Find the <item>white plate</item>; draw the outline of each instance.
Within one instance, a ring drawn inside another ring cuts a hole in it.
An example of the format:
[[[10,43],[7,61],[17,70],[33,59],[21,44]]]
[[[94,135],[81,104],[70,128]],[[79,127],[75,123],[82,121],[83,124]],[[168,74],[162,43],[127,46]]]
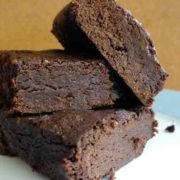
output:
[[[156,114],[156,118],[159,123],[159,133],[156,137],[149,141],[142,156],[141,156],[124,167],[116,173],[117,180],[161,180],[180,180],[180,119],[178,117],[180,110],[176,113],[176,118],[169,116],[159,113]],[[37,173],[32,171],[31,167],[22,161],[16,158],[12,158],[0,156],[0,180],[48,180],[47,178]],[[163,101],[158,101],[156,105],[155,110],[156,111],[167,109],[167,114],[172,114],[171,108],[173,110],[174,108],[178,109],[178,106],[174,107],[172,106],[168,109],[165,105],[173,105],[175,101],[173,103],[169,103],[169,100],[172,100],[172,98],[169,98],[168,103],[159,103]],[[175,133],[170,134],[163,131],[167,126],[175,124],[176,128]],[[162,99],[162,94],[157,98]]]

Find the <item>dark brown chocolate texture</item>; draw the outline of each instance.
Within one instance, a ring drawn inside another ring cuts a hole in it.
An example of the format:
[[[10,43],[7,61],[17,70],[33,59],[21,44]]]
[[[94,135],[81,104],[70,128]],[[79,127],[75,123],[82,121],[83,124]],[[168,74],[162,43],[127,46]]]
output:
[[[6,143],[2,129],[1,124],[0,127],[0,155],[9,155],[7,149]]]
[[[113,110],[93,111],[89,110],[81,111],[66,110],[42,116],[40,115],[30,117],[26,116],[13,117],[3,112],[0,113],[0,120],[5,138],[7,139],[9,151],[13,154],[16,154],[27,162],[36,170],[48,176],[54,180],[77,180],[81,179],[85,180],[99,179],[104,176],[111,174],[112,170],[116,170],[123,166],[141,154],[147,141],[154,135],[154,119],[153,114],[149,109],[141,108],[134,111],[120,110]]]
[[[42,51],[38,52],[30,51],[0,51],[0,93],[1,91],[0,101],[3,106],[13,113],[21,113],[25,114],[30,113],[41,113],[52,112],[65,109],[93,109],[112,106],[117,102],[119,105],[126,101],[130,104],[137,104],[139,100],[133,100],[135,97],[124,83],[119,82],[118,78],[116,78],[112,71],[105,65],[103,58],[94,58],[89,55],[81,55],[69,54],[63,51],[57,50],[51,50],[47,51]],[[132,99],[132,103],[130,103],[130,99]]]
[[[53,33],[65,48],[65,51],[59,50],[37,51],[0,51],[0,153],[19,156],[39,172],[44,174],[53,180],[96,180],[101,179],[105,176],[112,177],[115,171],[141,155],[148,140],[152,138],[157,132],[157,123],[154,119],[154,113],[147,107],[152,104],[154,96],[162,89],[167,76],[157,60],[155,48],[148,34],[139,23],[129,12],[117,5],[114,0],[74,0],[59,13],[53,23]]]
[[[131,89],[141,101],[145,105],[151,105],[153,101],[153,97],[163,88],[167,75],[157,60],[156,52],[153,44],[147,32],[135,18],[126,10],[121,7],[113,0],[73,0],[65,9],[58,14],[54,21],[52,32],[67,50],[74,51],[78,51],[99,52],[118,73],[119,75]]]

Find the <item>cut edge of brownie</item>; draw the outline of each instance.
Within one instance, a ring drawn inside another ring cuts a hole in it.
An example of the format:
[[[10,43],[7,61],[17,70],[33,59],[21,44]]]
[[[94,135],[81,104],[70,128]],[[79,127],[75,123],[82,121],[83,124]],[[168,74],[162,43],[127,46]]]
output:
[[[0,155],[6,155],[10,156],[13,155],[9,152],[7,143],[5,139],[5,138],[1,125],[0,126]]]
[[[73,64],[80,68],[81,66],[85,68],[85,67],[94,66],[94,70],[92,70],[93,73],[98,72],[98,75],[89,75],[88,76],[90,79],[88,83],[94,86],[100,90],[96,93],[94,88],[91,87],[91,91],[86,89],[90,86],[84,85],[80,91],[85,99],[82,100],[85,106],[79,106],[84,109],[115,108],[120,108],[121,106],[124,108],[129,105],[134,106],[141,105],[140,101],[136,97],[127,86],[119,77],[115,71],[111,68],[101,56],[88,55],[87,53],[68,53],[64,51],[60,50],[48,50],[46,51],[0,51],[0,72],[1,70],[0,79],[2,83],[0,86],[1,95],[0,99],[3,106],[4,103],[4,108],[10,109],[13,113],[17,113],[30,114],[52,112],[65,109],[75,109],[74,104],[68,106],[68,102],[66,103],[63,98],[58,100],[58,96],[56,101],[60,103],[59,107],[53,108],[57,103],[53,105],[49,109],[47,108],[51,106],[50,102],[46,105],[44,109],[39,105],[43,104],[41,102],[37,103],[35,97],[34,97],[32,103],[31,101],[26,104],[24,101],[29,98],[31,92],[31,99],[34,95],[42,97],[48,93],[38,88],[47,87],[54,98],[57,93],[54,94],[54,89],[56,85],[52,86],[56,81],[52,79],[52,84],[44,82],[40,79],[40,75],[45,72],[41,72],[35,76],[30,74],[34,72],[34,69],[37,65],[37,69],[41,66],[45,68],[45,71],[49,72],[48,68],[48,62],[53,61],[53,65],[54,64],[62,62],[67,62],[67,66],[72,68]],[[67,96],[72,97],[77,98],[71,101],[74,103],[78,103],[80,97],[74,97],[76,95],[74,94]],[[90,93],[91,96],[88,99],[85,93]],[[79,73],[81,72],[77,71],[77,77],[81,80]],[[68,80],[71,81],[72,78],[71,75]],[[33,64],[31,68],[29,61]],[[61,92],[58,87],[56,91]],[[75,60],[67,61],[71,58]],[[73,92],[70,87],[69,92]],[[86,77],[87,74],[81,75]],[[78,63],[82,63],[82,65],[78,65]],[[104,96],[100,95],[104,92]],[[31,69],[27,72],[29,67]],[[61,106],[66,105],[65,108]],[[104,77],[104,80],[100,79]],[[84,100],[88,101],[84,103]],[[85,73],[84,69],[82,72]],[[53,75],[54,79],[56,77]],[[35,95],[39,93],[40,95]],[[42,84],[42,87],[39,86]],[[60,78],[62,82],[62,78]],[[50,91],[52,89],[53,92]],[[25,94],[27,91],[27,95]],[[97,77],[100,76],[101,78]]]
[[[12,84],[14,83],[12,77],[14,72],[15,77],[16,75],[16,71],[13,66],[9,66],[11,57],[10,54],[6,53],[6,51],[1,51],[0,56],[0,73],[1,71],[0,78],[0,83],[1,81],[0,90],[1,94],[0,99],[1,108],[3,108],[5,104],[9,105],[9,98],[10,100],[13,96],[12,91],[13,93],[13,89],[14,89]],[[12,78],[12,82],[11,80]]]
[[[53,24],[52,32],[67,50],[72,51],[81,51],[85,50],[93,53],[99,51],[108,62],[118,73],[125,82],[141,101],[143,104],[148,106],[152,104],[154,96],[158,94],[158,92],[162,90],[166,79],[168,75],[160,65],[158,61],[155,49],[149,35],[135,18],[126,10],[117,5],[117,4],[114,0],[106,1],[99,0],[95,1],[81,0],[73,0],[70,4],[65,7],[56,17]],[[123,33],[128,35],[127,37],[122,35]]]
[[[59,179],[80,178],[85,179],[100,178],[107,175],[123,166],[141,154],[147,141],[154,136],[157,123],[155,123],[153,114],[151,110],[145,108],[141,108],[134,111],[119,110],[93,111],[63,111],[44,116],[26,117],[20,117],[14,118],[8,115],[4,120],[4,114],[1,113],[2,118],[0,122],[2,126],[10,148],[13,154],[17,154],[28,163],[36,170],[48,176],[53,179]],[[126,147],[125,151],[122,149]]]

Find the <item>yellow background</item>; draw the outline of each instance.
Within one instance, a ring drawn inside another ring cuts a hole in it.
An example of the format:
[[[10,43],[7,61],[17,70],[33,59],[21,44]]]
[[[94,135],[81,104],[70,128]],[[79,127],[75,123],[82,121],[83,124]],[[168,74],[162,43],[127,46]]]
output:
[[[58,48],[60,47],[56,39],[52,36],[50,32],[52,24],[53,19],[58,12],[62,7],[70,1],[68,0],[0,0],[0,49],[31,49],[38,50],[43,49]],[[149,31],[155,43],[159,58],[164,67],[167,69],[170,75],[166,87],[180,90],[180,0],[120,0],[120,3],[125,7],[131,10],[134,15],[140,20]]]

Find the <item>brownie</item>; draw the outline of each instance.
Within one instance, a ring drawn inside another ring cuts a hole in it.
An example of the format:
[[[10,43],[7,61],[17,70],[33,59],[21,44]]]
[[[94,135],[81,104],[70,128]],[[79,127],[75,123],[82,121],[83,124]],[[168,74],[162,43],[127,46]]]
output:
[[[126,104],[137,104],[138,100],[123,82],[122,80],[118,79],[117,75],[111,71],[102,58],[94,58],[93,56],[84,54],[80,55],[74,54],[69,54],[60,50],[51,50],[47,51],[0,51],[0,93],[0,103],[2,108],[7,108],[13,113],[20,113],[24,114],[31,113],[41,113],[52,112],[65,109],[94,109],[111,106],[116,104],[122,104],[128,101]],[[131,99],[132,103],[129,103]]]
[[[48,115],[35,115],[31,117],[27,116],[14,116],[1,112],[0,117],[4,135],[7,141],[10,152],[17,155],[23,159],[28,163],[36,170],[50,177],[50,179],[57,180],[81,180],[79,179],[87,180],[98,179],[107,175],[111,175],[113,171],[117,170],[141,154],[147,141],[154,135],[155,129],[154,116],[151,110],[144,108],[140,108],[135,110],[129,111],[121,109],[119,110],[102,110],[98,111],[90,110],[64,110],[52,113]]]
[[[100,53],[114,69],[136,95],[144,105],[151,105],[153,101],[153,97],[162,89],[168,74],[162,68],[157,59],[156,51],[148,33],[141,25],[131,14],[131,13],[121,7],[113,0],[73,0],[70,4],[65,7],[57,16],[54,21],[52,32],[67,50],[72,51],[83,51]]]
[[[0,155],[10,155],[8,152],[6,143],[2,129],[1,125],[0,128]]]

